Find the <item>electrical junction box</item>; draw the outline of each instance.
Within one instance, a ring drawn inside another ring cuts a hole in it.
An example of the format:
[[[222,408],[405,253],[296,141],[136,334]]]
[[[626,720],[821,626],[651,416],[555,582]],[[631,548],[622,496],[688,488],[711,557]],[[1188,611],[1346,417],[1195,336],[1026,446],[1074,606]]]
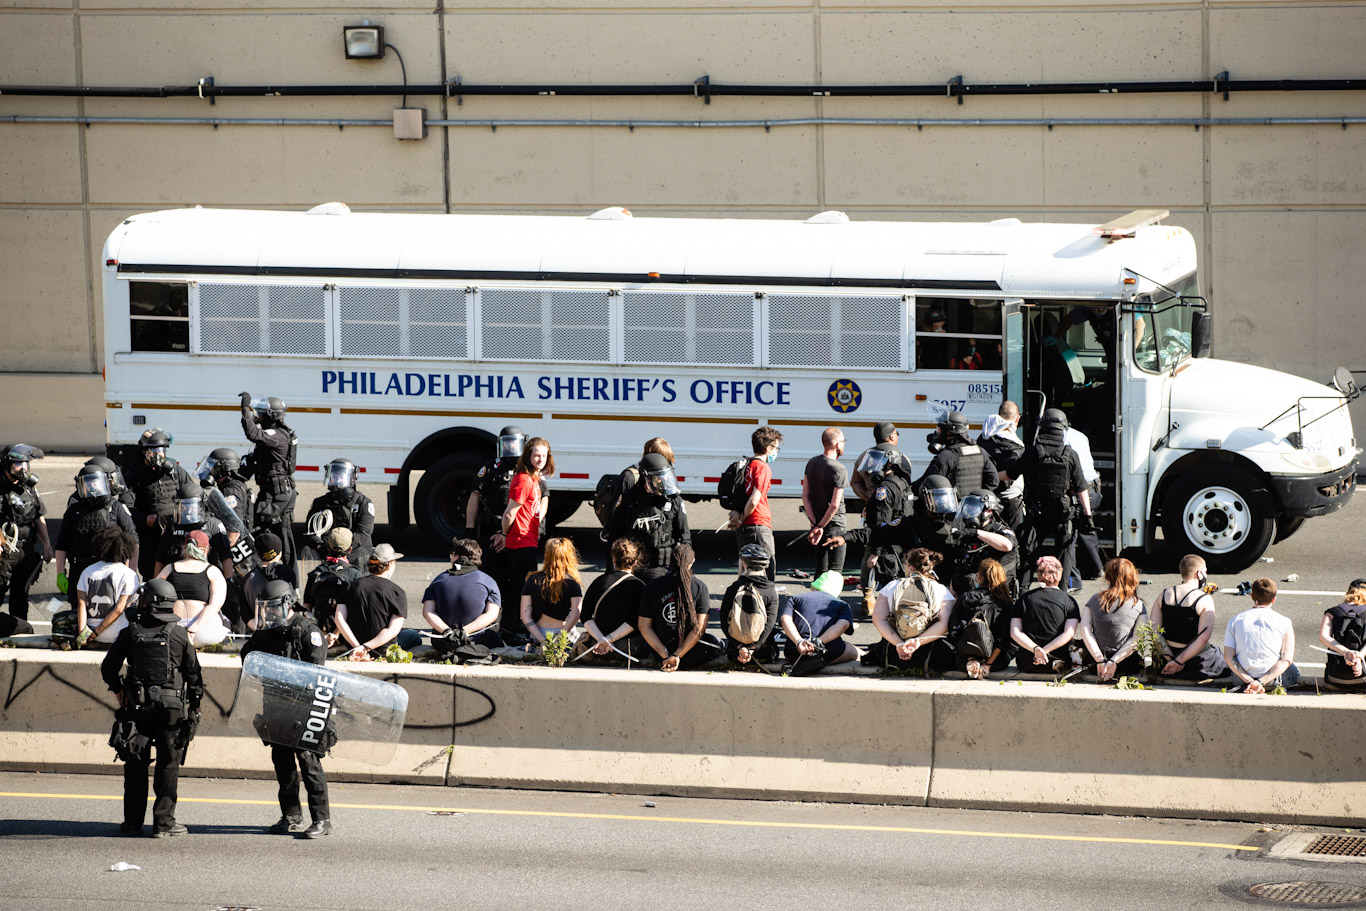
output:
[[[393,110],[394,137],[398,140],[420,140],[426,137],[425,108],[399,108]]]

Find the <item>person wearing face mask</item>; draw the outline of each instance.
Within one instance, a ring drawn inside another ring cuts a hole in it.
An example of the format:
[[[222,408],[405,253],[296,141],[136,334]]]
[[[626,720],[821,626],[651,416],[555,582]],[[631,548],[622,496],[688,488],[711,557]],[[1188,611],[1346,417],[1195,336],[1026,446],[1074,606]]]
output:
[[[635,484],[630,487],[613,513],[609,536],[611,540],[626,538],[636,543],[640,549],[640,556],[634,574],[647,581],[662,576],[668,571],[674,547],[691,542],[686,512],[673,466],[662,453],[652,452],[643,456],[638,466],[639,476]]]
[[[45,457],[41,450],[26,444],[17,444],[5,450],[0,478],[0,600],[9,595],[10,616],[26,622],[28,613],[28,591],[41,569],[43,562],[51,562],[55,555],[48,533],[43,502],[36,489],[37,479],[31,472],[31,460]]]
[[[729,527],[735,530],[737,545],[741,551],[748,544],[758,544],[771,556],[764,575],[772,582],[775,578],[776,554],[768,495],[772,482],[772,464],[781,448],[782,434],[773,427],[765,426],[755,430],[751,438],[753,456],[745,467],[745,499],[739,510],[731,510]]]
[[[1229,673],[1221,649],[1210,641],[1215,627],[1215,605],[1211,586],[1208,582],[1205,559],[1197,555],[1185,555],[1179,563],[1182,582],[1163,591],[1152,608],[1150,621],[1154,630],[1160,631],[1155,667],[1163,676],[1195,681],[1222,677]]]
[[[141,459],[126,466],[126,484],[135,496],[131,510],[139,538],[138,569],[144,579],[153,577],[163,531],[172,524],[174,508],[178,491],[187,486],[197,486],[197,481],[175,460],[168,457],[168,449],[172,442],[172,436],[158,426],[143,432],[138,443]]]

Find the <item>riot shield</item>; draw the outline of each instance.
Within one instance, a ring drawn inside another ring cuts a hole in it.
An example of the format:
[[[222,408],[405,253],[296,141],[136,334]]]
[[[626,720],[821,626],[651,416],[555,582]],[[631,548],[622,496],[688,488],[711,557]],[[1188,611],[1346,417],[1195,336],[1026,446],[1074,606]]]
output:
[[[403,727],[408,700],[407,692],[395,684],[258,651],[245,658],[236,699],[228,719],[229,729],[241,735],[258,737],[266,743],[322,754],[330,751],[338,758],[382,766],[393,758]]]
[[[222,522],[230,537],[236,533],[237,537],[230,549],[235,572],[239,578],[243,578],[259,563],[252,534],[229,504],[220,489],[213,487],[205,491],[204,500],[210,513]]]

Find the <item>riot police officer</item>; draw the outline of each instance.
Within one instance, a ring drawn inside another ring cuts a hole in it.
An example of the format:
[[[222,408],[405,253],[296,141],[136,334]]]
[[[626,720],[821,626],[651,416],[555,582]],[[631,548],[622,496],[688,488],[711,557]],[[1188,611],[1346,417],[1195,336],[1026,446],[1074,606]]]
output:
[[[855,462],[855,469],[850,478],[850,486],[856,496],[865,503],[870,499],[877,484],[873,472],[893,471],[909,481],[912,477],[910,462],[897,448],[899,432],[894,423],[883,421],[874,426],[875,446],[863,452]],[[876,453],[885,453],[885,455],[873,455]]]
[[[146,582],[140,591],[136,613],[111,646],[101,665],[102,677],[119,702],[121,721],[131,720],[135,732],[115,746],[124,762],[124,812],[120,835],[141,836],[146,810],[149,749],[157,751],[154,778],[153,837],[187,835],[188,829],[175,820],[178,772],[196,725],[204,689],[200,666],[186,630],[178,625],[174,607],[176,591],[168,581],[155,579]],[[128,668],[127,676],[120,675],[126,661]]]
[[[980,488],[994,489],[1000,482],[997,469],[991,459],[981,447],[968,441],[969,421],[963,413],[955,411],[945,414],[939,421],[936,431],[928,435],[929,449],[935,455],[922,478],[932,475],[939,475],[947,478],[953,486],[959,499],[966,497],[970,491]]]
[[[240,473],[241,459],[236,451],[226,446],[213,449],[199,466],[196,475],[203,487],[207,489],[216,487],[222,494],[227,505],[238,517],[244,528],[252,528],[252,500],[251,493]]]
[[[128,487],[135,497],[131,510],[139,539],[138,571],[146,579],[155,575],[154,567],[163,531],[171,522],[173,506],[178,491],[194,481],[187,471],[167,454],[172,441],[171,435],[159,427],[146,430],[139,439],[140,460],[127,466],[126,477]]]
[[[914,495],[913,488],[896,465],[892,451],[875,449],[866,452],[861,460],[865,476],[872,484],[864,512],[863,528],[845,530],[844,536],[834,536],[826,542],[826,546],[839,546],[838,542],[862,544],[865,550],[861,565],[864,604],[870,615],[879,585],[901,575],[901,555],[918,544],[917,531],[911,519]]]
[[[989,558],[998,561],[1005,571],[1007,579],[1014,589],[1019,560],[1019,549],[1015,534],[1001,518],[1001,501],[993,491],[980,489],[971,492],[960,504],[953,526],[953,544],[950,554],[952,578],[959,576],[975,577],[982,562]]]
[[[201,530],[207,535],[210,543],[209,562],[219,567],[225,579],[233,575],[232,545],[223,522],[211,514],[204,500],[201,487],[193,481],[180,488],[172,505],[172,515],[170,523],[163,532],[155,562],[155,574],[159,574],[162,568],[181,559],[187,537],[192,531]]]
[[[45,506],[36,489],[38,478],[31,473],[31,460],[45,457],[40,449],[21,443],[9,447],[3,455],[3,467],[0,471],[0,600],[8,593],[10,615],[19,620],[27,621],[29,588],[41,570],[42,562],[53,560],[54,554],[45,519]]]
[[[255,617],[256,631],[241,649],[242,659],[255,650],[320,666],[326,663],[327,649],[323,634],[311,615],[299,603],[293,585],[283,579],[268,582],[255,601]],[[267,830],[275,834],[295,834],[303,838],[314,838],[331,833],[330,812],[326,777],[321,765],[321,757],[315,752],[271,744],[271,756],[279,787],[278,796],[282,817]],[[299,791],[301,778],[307,796],[312,824],[306,828],[303,823]]]
[[[609,537],[612,541],[625,536],[640,545],[642,555],[634,574],[647,581],[666,575],[675,547],[691,542],[686,512],[673,466],[663,454],[652,452],[643,456],[638,465],[640,473],[639,481],[627,491],[613,511]]]
[[[282,400],[272,396],[253,400],[250,393],[243,391],[240,395],[242,429],[247,439],[256,445],[250,458],[250,472],[254,474],[258,490],[254,513],[254,534],[273,533],[282,540],[282,560],[292,568],[295,562],[295,547],[292,528],[294,508],[297,496],[293,475],[296,464],[298,440],[296,435],[284,422],[286,407]]]
[[[127,486],[121,468],[111,459],[97,456],[91,458],[85,463],[85,467],[95,466],[108,474],[113,496],[121,502],[131,510],[134,504],[134,494]],[[74,495],[69,499],[68,506],[76,500]]]
[[[110,524],[115,524],[128,534],[137,536],[137,531],[130,508],[117,498],[112,477],[92,459],[84,465],[75,477],[75,492],[65,511],[57,538],[55,555],[58,590],[67,595],[74,608],[76,602],[75,587],[85,569],[97,561],[94,539],[96,533]]]
[[[942,554],[949,555],[953,544],[952,526],[959,507],[959,500],[951,482],[942,475],[927,475],[919,484],[914,516],[916,535],[921,545]]]
[[[374,503],[356,488],[357,468],[349,459],[338,458],[331,461],[326,469],[326,493],[314,500],[308,510],[308,530],[304,542],[316,551],[322,551],[322,535],[332,528],[348,528],[352,533],[351,561],[358,565],[364,564],[373,548],[372,540],[375,517]]]
[[[1054,543],[1051,554],[1057,556],[1063,565],[1063,586],[1067,586],[1073,574],[1075,558],[1075,538],[1078,531],[1094,530],[1090,498],[1080,459],[1075,451],[1066,443],[1067,417],[1060,409],[1049,408],[1042,416],[1034,445],[1027,449],[1009,476],[1023,476],[1025,480],[1025,498],[1027,513],[1025,535],[1028,565],[1033,566],[1038,556],[1046,552],[1046,539],[1052,538]],[[1073,497],[1080,501],[1082,515],[1074,522]]]

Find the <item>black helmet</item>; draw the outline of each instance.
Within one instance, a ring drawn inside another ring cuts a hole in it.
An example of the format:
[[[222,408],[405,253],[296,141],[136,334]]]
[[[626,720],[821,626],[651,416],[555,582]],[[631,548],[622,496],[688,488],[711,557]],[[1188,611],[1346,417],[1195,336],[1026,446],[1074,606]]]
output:
[[[217,481],[223,479],[240,468],[241,460],[237,452],[229,447],[220,447],[211,451],[207,457],[202,461],[196,475],[202,483],[211,480]]]
[[[522,454],[526,439],[526,434],[520,426],[514,425],[506,425],[500,432],[496,447],[496,458],[500,460],[519,458]]]
[[[24,443],[20,443],[11,446],[6,449],[4,458],[8,461],[14,463],[27,463],[35,459],[41,459],[45,457],[44,452],[38,448]]]
[[[173,441],[173,437],[161,428],[157,427],[144,431],[140,438],[138,444],[148,464],[159,467],[165,464],[167,456],[167,449]]]
[[[1049,408],[1044,411],[1041,417],[1041,422],[1061,424],[1060,425],[1065,428],[1069,426],[1068,418],[1065,412],[1058,408]]]
[[[326,486],[329,490],[346,489],[355,489],[358,471],[354,463],[348,459],[342,458],[336,458],[329,463],[326,470]]]
[[[289,615],[297,603],[297,594],[292,584],[282,578],[268,582],[255,602],[258,629],[266,629],[283,625],[288,622]]]
[[[970,428],[968,418],[962,412],[952,411],[942,416],[938,422],[938,429],[945,434],[966,438]]]
[[[108,472],[92,462],[85,465],[75,477],[76,498],[83,501],[106,501],[112,497],[114,493],[112,480]]]
[[[978,489],[972,491],[968,497],[976,497],[981,500],[984,508],[993,513],[999,513],[1002,505],[1000,500],[996,493],[987,489]]]
[[[88,460],[82,470],[92,467],[99,468],[108,474],[112,492],[116,496],[121,494],[127,490],[120,467],[109,458],[97,456]]]
[[[677,494],[680,490],[672,464],[662,454],[652,452],[643,456],[639,463],[639,467],[648,482],[649,489],[653,492],[669,496]]]
[[[939,475],[928,475],[921,483],[921,495],[926,511],[931,515],[951,515],[957,511],[958,505],[955,489],[946,477]]]
[[[260,421],[264,423],[280,422],[286,415],[286,406],[282,399],[272,396],[258,396],[252,400],[252,407]]]
[[[207,514],[203,498],[203,492],[198,484],[191,482],[180,485],[172,506],[173,521],[175,525],[187,527],[198,527],[203,525],[207,518]]]
[[[144,612],[154,616],[158,615],[174,617],[174,605],[177,599],[177,592],[173,585],[168,581],[161,579],[153,579],[145,582],[139,593],[138,604],[140,613]]]

